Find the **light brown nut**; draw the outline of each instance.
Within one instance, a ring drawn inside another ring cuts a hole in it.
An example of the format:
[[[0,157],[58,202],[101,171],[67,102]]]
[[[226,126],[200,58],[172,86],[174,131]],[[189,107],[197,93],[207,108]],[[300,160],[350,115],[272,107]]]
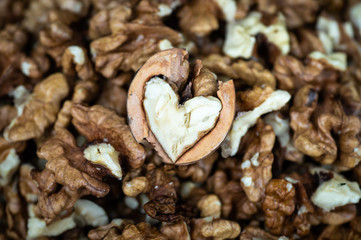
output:
[[[265,231],[260,228],[252,227],[253,226],[248,226],[242,231],[241,235],[240,240],[253,240],[258,238],[261,239],[273,240],[277,240],[280,238]]]
[[[8,238],[19,239],[25,239],[27,230],[26,221],[25,217],[24,212],[25,211],[24,206],[21,201],[21,197],[19,193],[18,185],[18,181],[17,179],[8,184],[4,189],[4,196],[6,203],[6,219],[7,225],[6,234]]]
[[[215,161],[219,158],[219,156],[218,152],[215,152],[193,164],[189,165],[183,165],[179,166],[176,170],[179,177],[184,178],[192,177],[191,178],[194,183],[195,182],[202,182],[206,181],[209,175],[210,174]]]
[[[167,224],[161,227],[160,232],[167,236],[168,239],[172,239],[189,240],[191,239],[187,224],[183,221],[173,224]]]
[[[63,211],[67,211],[71,210],[75,203],[81,196],[91,194],[98,197],[105,196],[109,191],[109,186],[101,180],[103,176],[110,173],[109,169],[96,167],[86,160],[81,149],[77,147],[74,137],[66,129],[58,129],[55,136],[51,138],[47,141],[39,148],[38,153],[39,158],[47,159],[46,169],[41,172],[33,172],[33,177],[38,184],[41,192],[37,206],[47,222],[51,222],[55,218]],[[56,191],[58,184],[62,185],[60,191]]]
[[[155,76],[162,75],[166,77],[168,83],[158,78],[150,81],[155,84],[163,85],[167,88],[168,84],[173,85],[176,90],[182,89],[188,77],[189,66],[187,61],[188,55],[185,50],[177,49],[171,49],[159,53],[151,57],[139,71],[133,80],[128,93],[128,101],[127,105],[129,122],[133,134],[136,140],[140,142],[145,138],[149,142],[153,144],[156,150],[166,163],[185,164],[199,160],[205,157],[214,151],[225,137],[229,129],[234,111],[234,105],[235,99],[233,82],[229,81],[224,83],[219,82],[219,89],[217,93],[218,98],[210,97],[214,103],[218,102],[217,105],[221,103],[222,108],[219,114],[218,120],[211,129],[205,129],[208,133],[202,138],[197,137],[196,133],[190,132],[196,139],[192,141],[191,145],[186,148],[183,146],[177,150],[177,154],[172,154],[172,161],[168,150],[167,154],[164,149],[164,142],[161,144],[157,139],[162,132],[160,128],[157,136],[155,136],[154,131],[149,125],[149,110],[144,112],[142,104],[145,98],[144,93],[144,88],[149,80]],[[173,90],[169,90],[172,94],[174,94]],[[174,143],[166,142],[167,145]]]
[[[126,225],[121,235],[120,236],[122,240],[143,239],[154,239],[165,240],[168,238],[167,237],[158,231],[155,227],[151,227],[148,223],[142,222],[136,225]]]
[[[209,34],[214,30],[218,29],[217,10],[218,7],[216,3],[212,1],[210,1],[205,4],[201,0],[197,0],[189,3],[183,6],[177,15],[180,17],[180,26],[183,31],[191,35],[201,37]]]
[[[246,84],[252,86],[256,85],[261,87],[264,86],[269,86],[274,90],[276,86],[276,82],[275,78],[271,72],[263,67],[260,63],[253,61],[245,61],[240,59],[234,62],[228,57],[226,57],[219,55],[213,54],[203,59],[203,65],[213,72],[219,75],[223,75],[235,80],[240,78]]]
[[[91,80],[95,78],[96,78],[93,68],[92,64],[89,59],[87,55],[87,52],[85,48],[78,46],[75,45],[67,47],[62,57],[62,64],[63,72],[67,75],[74,76],[78,76],[80,79],[85,80]]]
[[[283,233],[283,228],[287,226],[285,219],[286,216],[290,216],[294,211],[295,207],[295,198],[296,192],[295,188],[292,183],[282,179],[272,179],[268,184],[266,188],[265,197],[262,204],[262,208],[265,214],[265,225],[269,228],[271,233],[279,235]]]
[[[357,213],[356,214],[357,210],[355,204],[351,204],[336,208],[332,211],[326,211],[320,208],[316,208],[315,215],[321,223],[333,225],[340,225],[349,222],[355,218]]]
[[[123,24],[119,24],[120,28],[118,29],[110,35],[94,40],[90,45],[95,64],[95,69],[107,78],[115,77],[119,70],[126,71],[136,71],[145,63],[147,59],[160,50],[159,42],[166,39],[174,45],[177,45],[183,41],[182,37],[179,33],[164,25],[158,18],[146,19],[142,19],[143,15],[139,15],[139,19],[135,19],[131,22]],[[149,16],[147,13],[144,17]]]
[[[250,89],[243,91],[238,91],[237,94],[237,99],[239,99],[239,103],[237,100],[237,110],[241,112],[245,111],[249,111],[252,110],[263,103],[270,95],[273,91],[273,89],[269,86],[261,87],[256,85],[251,89]]]
[[[29,164],[22,164],[20,168],[19,184],[19,188],[21,195],[25,198],[26,202],[31,203],[36,203],[38,196],[40,193],[38,187],[33,179],[31,175],[31,172],[34,168],[35,167]]]
[[[113,239],[117,237],[119,237],[120,233],[124,228],[125,226],[129,224],[133,224],[133,221],[125,219],[120,219],[116,218],[118,219],[113,219],[109,224],[102,226],[99,227],[95,229],[90,230],[88,234],[88,238],[91,240]]]
[[[69,89],[67,81],[64,75],[60,73],[56,73],[51,75],[35,86],[33,93],[27,96],[21,93],[24,91],[19,92],[19,105],[17,103],[18,115],[5,130],[4,133],[5,138],[11,141],[16,141],[27,140],[33,138],[37,138],[43,135],[46,128],[55,122],[57,114],[59,110],[61,101],[68,95]],[[16,100],[18,98],[15,94]]]
[[[250,143],[245,150],[245,154],[243,158],[242,162],[240,166],[242,170],[242,177],[240,181],[242,187],[250,201],[255,202],[260,201],[263,197],[266,187],[267,183],[271,180],[272,176],[272,169],[273,157],[272,150],[274,145],[275,139],[275,135],[270,125],[265,125],[260,119],[256,126],[255,132],[253,136],[253,142]]]
[[[11,123],[11,122],[17,115],[17,111],[15,107],[10,105],[2,105],[4,106],[0,106],[0,131]]]
[[[219,220],[213,220],[212,222],[208,222],[204,223],[201,227],[201,232],[204,237],[213,237],[216,239],[230,239],[235,238],[240,235],[241,230],[240,226],[237,222],[221,219],[217,219]]]
[[[135,197],[142,193],[147,191],[149,187],[148,188],[149,183],[147,178],[144,176],[139,176],[139,170],[134,170],[136,171],[131,171],[127,173],[127,174],[123,180],[122,185],[122,189],[125,195],[131,197]]]
[[[198,201],[197,206],[200,210],[201,212],[201,217],[207,217],[220,218],[221,214],[221,203],[217,195],[213,194],[209,194],[204,196]]]
[[[145,158],[145,152],[143,146],[137,143],[134,139],[128,126],[125,121],[125,119],[119,116],[114,112],[101,106],[97,105],[90,107],[86,107],[79,104],[73,104],[71,111],[71,114],[73,118],[72,122],[80,134],[86,137],[89,142],[101,142],[110,144],[119,152],[121,156],[125,157],[126,163],[132,168],[138,168],[143,165]]]

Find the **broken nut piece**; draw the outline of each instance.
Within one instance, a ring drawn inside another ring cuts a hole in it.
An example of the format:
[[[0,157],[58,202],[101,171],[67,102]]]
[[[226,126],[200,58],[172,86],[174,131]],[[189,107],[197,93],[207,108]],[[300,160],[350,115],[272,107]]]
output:
[[[121,167],[119,163],[119,155],[120,153],[114,149],[114,148],[111,144],[105,143],[98,143],[100,144],[96,144],[88,146],[84,151],[84,157],[88,160],[95,164],[98,164],[105,167],[110,170],[112,174],[120,180],[121,178],[122,180],[122,171]]]
[[[199,96],[191,98],[180,105],[178,96],[181,96],[181,91],[188,91],[191,84],[187,84],[189,73],[188,53],[182,49],[174,48],[157,53],[150,58],[137,73],[129,89],[127,106],[129,122],[130,127],[136,140],[140,143],[144,138],[155,147],[155,149],[166,163],[185,164],[197,161],[207,156],[216,150],[227,134],[233,121],[235,105],[235,93],[233,81],[223,82],[218,82],[217,98],[212,96]],[[200,61],[196,67],[202,68]]]

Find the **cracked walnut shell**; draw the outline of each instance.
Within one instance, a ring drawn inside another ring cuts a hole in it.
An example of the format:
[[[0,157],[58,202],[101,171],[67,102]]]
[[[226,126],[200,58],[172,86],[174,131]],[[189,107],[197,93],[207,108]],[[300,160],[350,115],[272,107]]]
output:
[[[185,164],[197,161],[207,156],[217,149],[226,136],[231,126],[234,115],[235,103],[235,95],[233,81],[223,82],[218,82],[217,98],[212,96],[200,96],[192,98],[184,103],[183,105],[179,105],[179,98],[174,90],[181,91],[185,88],[185,92],[189,91],[189,87],[192,82],[187,84],[189,72],[188,53],[184,50],[175,48],[169,50],[163,51],[152,56],[137,73],[129,89],[127,107],[130,127],[135,138],[140,143],[144,138],[153,145],[165,163]],[[195,71],[197,75],[201,76],[206,71]],[[209,73],[207,75],[213,77],[216,75]],[[200,68],[198,61],[195,68]],[[157,76],[164,76],[165,80]],[[198,95],[196,91],[194,95]],[[209,80],[202,77],[205,80]]]

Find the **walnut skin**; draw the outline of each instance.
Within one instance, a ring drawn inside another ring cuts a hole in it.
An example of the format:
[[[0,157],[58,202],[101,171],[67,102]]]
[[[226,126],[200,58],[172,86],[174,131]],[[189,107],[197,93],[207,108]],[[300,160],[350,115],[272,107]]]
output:
[[[139,142],[145,138],[149,142],[153,144],[158,153],[166,163],[172,163],[160,144],[148,126],[144,110],[143,111],[142,103],[144,92],[143,88],[147,81],[154,76],[162,75],[168,78],[169,83],[174,84],[176,89],[182,89],[188,76],[189,66],[187,61],[188,55],[185,50],[177,49],[171,49],[159,53],[151,57],[139,71],[133,80],[128,93],[128,100],[127,105],[130,127],[135,138]],[[185,164],[199,160],[205,157],[216,150],[226,135],[231,126],[234,114],[235,98],[234,87],[232,80],[224,83],[219,82],[219,88],[217,95],[223,105],[217,122],[213,129],[196,143],[187,151],[176,160],[175,164]]]

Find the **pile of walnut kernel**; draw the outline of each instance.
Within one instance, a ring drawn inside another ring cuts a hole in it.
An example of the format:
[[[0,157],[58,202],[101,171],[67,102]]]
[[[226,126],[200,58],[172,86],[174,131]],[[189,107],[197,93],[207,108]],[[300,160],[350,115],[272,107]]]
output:
[[[312,0],[55,0],[0,0],[0,240],[7,239],[232,239],[250,240],[257,239],[361,239],[361,162],[361,1]]]

